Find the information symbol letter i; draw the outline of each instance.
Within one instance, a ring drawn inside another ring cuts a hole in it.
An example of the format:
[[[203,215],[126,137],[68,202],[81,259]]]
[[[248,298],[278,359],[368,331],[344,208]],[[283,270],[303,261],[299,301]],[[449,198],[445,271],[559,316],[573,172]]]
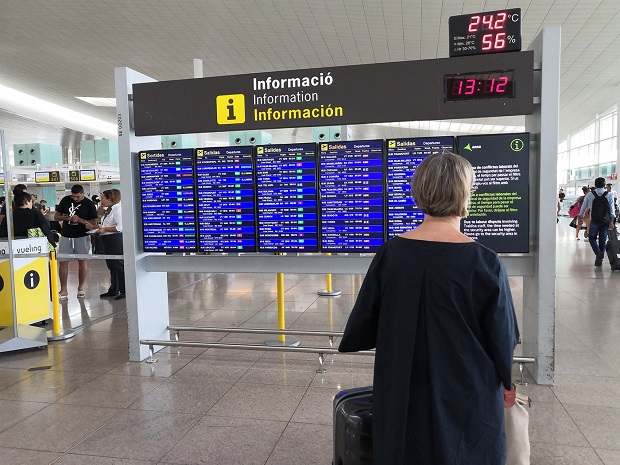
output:
[[[228,111],[228,115],[227,119],[230,120],[235,120],[236,118],[234,114],[234,101],[232,98],[228,100],[229,105],[227,107]]]
[[[229,94],[225,95],[218,95],[216,98],[216,103],[217,123],[220,125],[241,124],[245,122],[245,98],[244,94]]]

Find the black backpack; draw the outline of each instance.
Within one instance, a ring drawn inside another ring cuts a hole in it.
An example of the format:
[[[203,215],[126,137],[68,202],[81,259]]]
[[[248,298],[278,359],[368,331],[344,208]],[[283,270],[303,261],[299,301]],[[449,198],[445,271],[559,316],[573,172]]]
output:
[[[595,223],[600,224],[607,223],[610,217],[609,204],[606,196],[608,192],[606,191],[600,196],[594,191],[592,191],[594,197],[590,213],[591,221]]]

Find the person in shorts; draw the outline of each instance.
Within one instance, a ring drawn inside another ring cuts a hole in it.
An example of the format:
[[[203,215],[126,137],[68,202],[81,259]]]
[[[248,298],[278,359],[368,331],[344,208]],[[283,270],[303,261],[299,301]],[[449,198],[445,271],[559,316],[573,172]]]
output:
[[[58,250],[59,254],[91,254],[91,240],[89,235],[87,234],[89,223],[96,222],[97,218],[96,208],[93,202],[85,196],[83,186],[76,184],[71,189],[71,195],[65,196],[60,202],[55,212],[54,219],[63,222]],[[59,258],[60,300],[66,299],[68,295],[67,285],[69,258]],[[78,259],[78,287],[77,298],[85,298],[84,288],[87,278],[88,264],[87,260]]]

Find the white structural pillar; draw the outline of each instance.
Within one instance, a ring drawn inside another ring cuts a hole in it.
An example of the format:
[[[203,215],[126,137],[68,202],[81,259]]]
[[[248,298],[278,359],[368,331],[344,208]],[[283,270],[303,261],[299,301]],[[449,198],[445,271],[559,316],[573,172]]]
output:
[[[535,53],[535,67],[541,66],[540,72],[534,72],[534,94],[540,101],[535,107],[534,114],[526,116],[525,127],[532,135],[533,142],[530,152],[530,196],[532,200],[530,206],[530,224],[531,252],[534,259],[534,269],[532,274],[523,277],[523,307],[522,342],[523,355],[537,358],[536,365],[528,368],[537,383],[546,385],[554,383],[555,331],[556,292],[555,287],[556,263],[556,211],[557,159],[559,123],[560,27],[546,28],[535,38],[530,47]]]
[[[616,147],[617,153],[616,166],[616,170],[614,171],[616,175],[620,173],[620,83],[617,87],[617,99],[616,103],[618,111],[617,110],[616,125]],[[614,185],[615,192],[620,193],[620,188],[619,179],[609,181]]]
[[[130,116],[134,112],[130,110],[133,104],[130,100],[133,83],[152,82],[156,80],[128,68],[115,68],[115,75],[119,154],[120,183],[122,196],[123,248],[125,267],[126,293],[126,303],[128,316],[129,358],[133,361],[141,361],[149,356],[148,346],[140,346],[140,339],[169,339],[167,328],[169,321],[167,272],[146,272],[146,256],[139,241],[142,236],[140,210],[140,184],[137,154],[139,150],[161,149],[161,140],[160,136],[136,137]]]

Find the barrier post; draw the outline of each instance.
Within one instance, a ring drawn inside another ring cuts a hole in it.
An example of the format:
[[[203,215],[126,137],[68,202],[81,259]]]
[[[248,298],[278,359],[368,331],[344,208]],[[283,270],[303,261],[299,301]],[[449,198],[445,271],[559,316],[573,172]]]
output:
[[[286,329],[285,323],[284,300],[284,273],[277,273],[277,297],[278,319],[278,329],[282,330]],[[297,346],[300,344],[300,340],[296,338],[282,334],[278,334],[277,338],[266,339],[265,344],[271,346]]]
[[[48,331],[47,332],[47,341],[56,341],[68,339],[75,336],[75,332],[71,330],[67,330],[63,331],[61,328],[61,321],[59,301],[58,278],[58,268],[56,256],[56,251],[50,251],[50,275],[51,287],[52,311],[53,329]]]
[[[317,291],[318,296],[330,297],[334,297],[342,295],[340,290],[333,290],[332,287],[332,278],[331,274],[327,274],[326,277],[326,289]],[[331,256],[331,253],[327,253],[324,255]]]

